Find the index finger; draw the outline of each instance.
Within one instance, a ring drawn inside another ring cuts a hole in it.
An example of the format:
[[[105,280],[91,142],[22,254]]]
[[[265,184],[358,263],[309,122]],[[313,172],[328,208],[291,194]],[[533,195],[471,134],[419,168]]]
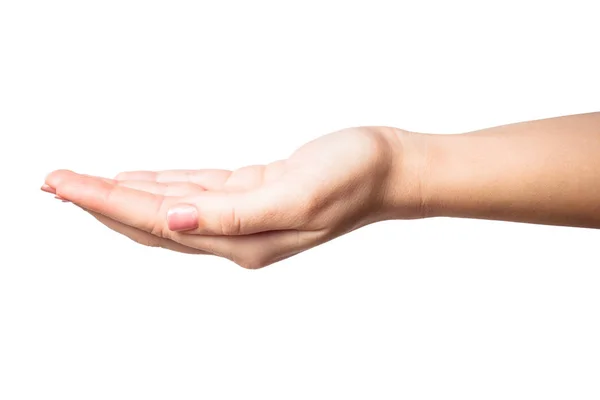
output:
[[[56,194],[84,208],[101,214],[120,222],[159,236],[166,232],[165,222],[166,209],[175,202],[175,198],[133,189],[118,185],[114,181],[102,178],[81,175],[71,171],[59,170],[49,174],[45,182],[56,190]]]

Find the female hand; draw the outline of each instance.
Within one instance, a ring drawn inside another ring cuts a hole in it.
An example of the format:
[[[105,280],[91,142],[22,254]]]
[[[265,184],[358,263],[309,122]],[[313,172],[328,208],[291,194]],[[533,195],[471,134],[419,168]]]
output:
[[[227,258],[246,268],[260,268],[296,254],[370,223],[391,218],[415,218],[421,216],[418,152],[411,133],[391,128],[374,127],[347,129],[324,136],[301,147],[290,158],[265,165],[248,166],[234,171],[218,170],[178,170],[157,172],[141,171],[120,173],[114,180],[84,175],[59,169],[48,176],[42,190],[48,191],[83,208],[108,227],[144,245],[161,247],[180,252],[215,255]]]

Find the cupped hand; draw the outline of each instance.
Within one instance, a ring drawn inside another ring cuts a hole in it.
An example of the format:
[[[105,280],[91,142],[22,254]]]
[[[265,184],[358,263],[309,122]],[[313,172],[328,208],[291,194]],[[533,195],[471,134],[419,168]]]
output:
[[[413,164],[406,161],[416,158],[410,153],[410,133],[391,128],[349,128],[324,136],[301,147],[289,158],[268,164],[244,167],[233,171],[208,169],[202,170],[144,171],[124,172],[111,179],[78,174],[67,170],[54,171],[48,176],[42,189],[73,203],[90,213],[108,227],[142,244],[188,253],[211,254],[227,258],[246,268],[259,268],[284,259],[365,225],[385,219],[420,217],[419,178]]]

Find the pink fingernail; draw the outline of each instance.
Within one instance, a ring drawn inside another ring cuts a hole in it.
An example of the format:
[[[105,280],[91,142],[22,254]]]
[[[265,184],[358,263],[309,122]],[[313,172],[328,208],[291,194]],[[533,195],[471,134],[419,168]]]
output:
[[[63,201],[61,202],[69,203],[70,201],[65,199],[60,196],[56,195],[55,198],[56,199]]]
[[[56,193],[55,189],[50,186],[46,184],[43,184],[41,188],[42,191],[49,193],[54,194]]]
[[[198,226],[198,212],[195,206],[187,205],[180,205],[172,208],[168,211],[167,216],[168,228],[172,231],[182,231],[196,229]]]

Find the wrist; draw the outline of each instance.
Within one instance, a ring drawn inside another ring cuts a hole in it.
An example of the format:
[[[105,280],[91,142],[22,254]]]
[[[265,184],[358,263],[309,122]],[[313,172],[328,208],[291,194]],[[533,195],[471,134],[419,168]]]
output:
[[[394,128],[390,133],[390,146],[392,150],[392,162],[386,190],[384,219],[415,219],[428,217],[431,213],[429,202],[429,190],[428,177],[430,169],[430,163],[429,148],[432,135],[417,133]]]

